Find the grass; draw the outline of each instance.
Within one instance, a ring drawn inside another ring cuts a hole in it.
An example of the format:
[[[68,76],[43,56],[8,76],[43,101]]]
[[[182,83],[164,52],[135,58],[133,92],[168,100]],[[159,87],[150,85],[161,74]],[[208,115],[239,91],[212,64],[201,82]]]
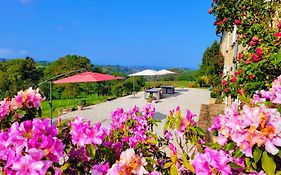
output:
[[[87,96],[89,97],[70,99],[56,99],[52,100],[53,108],[53,117],[57,117],[62,109],[66,109],[77,108],[77,104],[82,100],[84,100],[86,101],[86,105],[93,105],[102,102],[106,101],[109,97],[110,98],[112,97],[104,96],[99,96],[95,94],[96,95]],[[43,118],[49,117],[50,113],[50,110],[49,101],[44,101],[42,104],[42,114]]]
[[[148,81],[145,86],[148,87],[159,87],[163,85],[172,85],[178,87],[186,87],[190,88],[195,86],[195,82],[191,81]]]

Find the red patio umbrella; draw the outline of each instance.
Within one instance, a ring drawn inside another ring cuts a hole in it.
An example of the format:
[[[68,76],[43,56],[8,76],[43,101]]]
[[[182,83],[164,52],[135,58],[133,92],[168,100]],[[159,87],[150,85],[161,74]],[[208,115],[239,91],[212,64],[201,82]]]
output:
[[[81,73],[71,76],[61,79],[54,81],[53,83],[57,84],[72,83],[92,82],[96,82],[105,81],[114,80],[123,79],[123,77],[114,76],[106,74],[99,73],[93,72],[88,72],[90,71]]]

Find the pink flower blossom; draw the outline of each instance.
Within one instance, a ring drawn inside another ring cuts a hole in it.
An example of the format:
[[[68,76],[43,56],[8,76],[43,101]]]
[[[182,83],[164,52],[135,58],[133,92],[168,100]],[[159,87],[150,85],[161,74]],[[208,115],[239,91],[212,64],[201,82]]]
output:
[[[260,57],[256,54],[252,54],[252,60],[253,62],[257,62],[260,61]]]
[[[231,167],[227,164],[230,163],[226,153],[225,152],[221,150],[217,151],[218,150],[212,150],[208,148],[206,148],[202,154],[197,153],[194,158],[194,161],[193,159],[192,163],[195,169],[195,173],[198,175],[210,175],[214,174],[219,173],[223,175],[227,175],[232,174],[231,169]]]
[[[9,114],[10,110],[9,107],[10,109],[10,101],[7,101],[6,99],[0,102],[0,122],[3,118],[3,117]]]
[[[261,49],[260,47],[256,49],[256,54],[261,56],[262,54],[263,56],[263,52],[262,47]]]
[[[96,123],[96,124],[92,126],[91,123],[91,121],[85,122],[84,121],[81,117],[75,117],[75,119],[72,123],[71,121],[71,126],[72,128],[70,133],[71,135],[72,141],[73,143],[78,145],[79,146],[83,146],[87,144],[101,144],[106,134],[106,133],[105,129],[101,128],[101,123]]]
[[[92,170],[92,175],[106,175],[108,170],[110,167],[109,163],[107,162],[108,163],[101,164],[97,164],[93,165],[92,169],[91,172]]]
[[[281,38],[281,32],[278,32],[274,34],[274,36],[276,39]]]
[[[14,162],[12,167],[10,168],[16,172],[15,174],[18,175],[24,174],[41,175],[45,175],[47,169],[46,169],[43,171],[44,164],[43,161],[36,161],[31,158],[32,157],[28,155],[24,155],[26,156],[23,156],[18,160]]]
[[[146,174],[149,172],[143,167],[147,164],[144,158],[142,158],[138,155],[136,155],[134,150],[131,148],[132,149],[127,149],[127,150],[121,153],[120,160],[116,163],[108,170],[107,175],[117,175],[121,173],[121,172],[125,174],[132,174],[141,175]]]
[[[236,25],[241,25],[242,23],[242,21],[240,20],[235,20],[234,23]]]

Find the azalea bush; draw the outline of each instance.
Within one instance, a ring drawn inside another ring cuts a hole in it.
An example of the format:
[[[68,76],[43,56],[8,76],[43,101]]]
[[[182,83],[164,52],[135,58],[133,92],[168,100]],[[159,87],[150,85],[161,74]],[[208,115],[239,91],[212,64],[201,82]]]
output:
[[[242,0],[238,1],[234,0],[213,0],[212,4],[212,8],[209,9],[209,13],[214,15],[216,17],[214,24],[217,28],[216,34],[220,34],[224,32],[234,32],[234,24],[237,28],[237,38],[238,44],[244,48],[239,50],[238,56],[234,63],[237,67],[236,72],[232,75],[225,77],[222,83],[224,92],[225,95],[229,95],[235,98],[240,95],[244,95],[249,97],[253,95],[256,90],[266,89],[270,88],[271,82],[281,73],[280,69],[281,63],[281,29],[280,12],[281,4],[279,0],[273,0],[269,1],[261,0],[250,1],[246,0]]]
[[[281,75],[272,84],[271,88],[267,91],[263,90],[256,92],[252,99],[247,102],[232,105],[222,114],[216,117],[210,130],[215,135],[213,143],[208,142],[206,134],[198,125],[195,119],[195,115],[188,109],[184,116],[179,107],[171,111],[167,117],[162,134],[155,132],[158,121],[154,118],[155,108],[150,104],[141,109],[135,106],[131,110],[125,111],[121,108],[117,109],[112,113],[110,126],[106,128],[99,123],[92,123],[79,117],[63,121],[59,118],[55,125],[48,119],[41,119],[39,114],[40,108],[40,103],[43,99],[38,90],[29,89],[21,92],[12,99],[4,99],[0,104],[1,117],[0,146],[0,161],[1,173],[14,175],[27,174],[74,174],[115,175],[171,175],[184,174],[188,175],[197,174],[222,174],[226,175],[231,174],[281,174],[281,118],[280,114],[281,108]]]

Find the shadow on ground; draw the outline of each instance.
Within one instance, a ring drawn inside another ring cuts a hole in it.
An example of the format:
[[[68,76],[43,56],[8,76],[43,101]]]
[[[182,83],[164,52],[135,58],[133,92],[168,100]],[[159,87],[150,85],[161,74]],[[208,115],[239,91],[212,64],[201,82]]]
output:
[[[161,120],[162,120],[166,119],[166,115],[159,112],[156,112],[154,116],[154,119]]]
[[[166,98],[176,97],[182,94],[181,92],[177,91],[173,94],[163,94],[162,99],[168,99]]]

